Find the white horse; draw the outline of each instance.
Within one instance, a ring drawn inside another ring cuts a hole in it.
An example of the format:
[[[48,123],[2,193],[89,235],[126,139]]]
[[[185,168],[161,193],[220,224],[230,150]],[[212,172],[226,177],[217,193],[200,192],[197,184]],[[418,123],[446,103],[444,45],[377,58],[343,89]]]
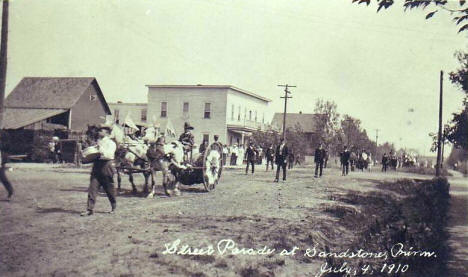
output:
[[[180,195],[180,191],[178,187],[178,181],[175,175],[171,171],[171,165],[179,169],[183,169],[187,168],[182,163],[184,155],[183,145],[178,141],[172,141],[174,142],[167,143],[160,145],[155,144],[151,144],[150,148],[150,152],[156,154],[152,155],[148,155],[151,161],[151,165],[152,175],[154,176],[157,171],[161,171],[163,175],[163,185],[165,193],[169,196],[176,195]],[[151,192],[146,196],[149,198],[153,198],[156,192],[156,187],[153,183]]]
[[[135,194],[137,191],[133,177],[133,170],[140,171],[144,175],[145,181],[143,192],[148,192],[148,187],[149,179],[151,176],[152,185],[154,185],[154,178],[146,154],[149,148],[143,141],[133,139],[125,135],[122,129],[119,125],[115,124],[114,123],[110,137],[117,143],[118,147],[116,154],[117,175],[118,185],[118,190],[121,190],[121,178],[120,174],[122,171],[126,171],[125,173],[129,175],[129,180],[132,186],[132,190]]]

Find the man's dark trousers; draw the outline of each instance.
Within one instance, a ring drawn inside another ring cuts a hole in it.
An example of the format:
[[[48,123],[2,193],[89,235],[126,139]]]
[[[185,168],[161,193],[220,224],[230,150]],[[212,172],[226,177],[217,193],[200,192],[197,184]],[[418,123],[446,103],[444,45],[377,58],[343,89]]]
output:
[[[342,166],[342,174],[344,175],[348,175],[349,169],[349,162],[344,162]]]
[[[94,208],[98,192],[99,187],[102,186],[111,204],[112,210],[116,209],[116,195],[114,185],[113,174],[112,161],[96,161],[93,166],[90,180],[90,184],[88,194],[87,210],[91,212]]]
[[[6,169],[4,165],[2,165],[0,169],[0,180],[3,184],[8,193],[8,197],[12,197],[11,196],[13,193],[13,188],[11,184],[7,178],[5,173]]]
[[[269,165],[271,162],[271,168],[273,171],[274,167],[273,165],[274,163],[273,159],[267,159],[266,166],[266,170],[268,170]]]
[[[324,163],[323,160],[321,161],[316,162],[315,172],[315,176],[319,176],[321,177],[322,175],[323,167]],[[319,170],[320,168],[320,172],[317,171],[319,171]],[[319,175],[317,174],[319,173]]]
[[[286,170],[287,165],[286,162],[284,162],[277,164],[276,179],[277,180],[279,179],[280,169],[281,167],[283,171],[283,180],[286,180],[286,172],[287,168]]]
[[[246,174],[248,173],[249,165],[250,163],[251,165],[251,171],[253,175],[254,171],[254,168],[255,160],[251,159],[248,159],[247,161],[246,172],[245,170]]]

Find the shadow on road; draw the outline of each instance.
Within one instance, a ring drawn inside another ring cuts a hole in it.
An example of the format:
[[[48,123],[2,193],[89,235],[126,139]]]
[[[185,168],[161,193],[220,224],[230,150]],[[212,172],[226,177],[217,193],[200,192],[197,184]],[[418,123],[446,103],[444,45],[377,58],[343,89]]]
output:
[[[38,213],[44,214],[51,213],[58,213],[75,214],[79,214],[82,212],[80,211],[71,210],[60,208],[37,208],[36,211]]]

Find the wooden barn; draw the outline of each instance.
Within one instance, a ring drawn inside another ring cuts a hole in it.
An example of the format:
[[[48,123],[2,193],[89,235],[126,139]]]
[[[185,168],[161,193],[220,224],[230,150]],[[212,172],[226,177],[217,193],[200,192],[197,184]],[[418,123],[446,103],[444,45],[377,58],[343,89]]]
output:
[[[7,97],[5,103],[4,124],[3,129],[19,129],[48,130],[63,129],[77,131],[85,131],[88,125],[103,123],[106,116],[112,114],[97,81],[95,78],[61,78],[25,77],[20,82]]]
[[[112,113],[95,78],[57,78],[27,77],[22,79],[6,99],[3,126],[4,132],[2,140],[2,150],[10,154],[26,155],[28,160],[41,162],[47,160],[48,152],[48,144],[53,136],[60,137],[59,147],[63,160],[69,162],[76,161],[77,146],[88,126],[103,123],[106,117]]]

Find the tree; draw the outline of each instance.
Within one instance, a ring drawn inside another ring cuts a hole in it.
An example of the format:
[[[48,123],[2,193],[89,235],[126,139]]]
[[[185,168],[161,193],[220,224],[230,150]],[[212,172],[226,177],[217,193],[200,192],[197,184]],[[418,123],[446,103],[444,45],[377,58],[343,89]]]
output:
[[[255,131],[252,133],[252,137],[253,141],[263,149],[267,149],[271,146],[277,145],[279,138],[280,134],[276,131],[271,129],[264,131],[259,130]]]
[[[466,5],[466,0],[456,0],[452,1],[442,0],[405,0],[402,4],[405,11],[415,9],[421,8],[422,9],[431,8],[431,11],[426,15],[426,19],[430,19],[432,17],[437,13],[441,11],[449,12],[452,15],[456,25],[460,26],[458,32],[468,31],[468,5]],[[377,2],[377,12],[383,9],[387,9],[393,5],[395,1],[391,0],[376,0],[373,2]],[[352,0],[353,3],[364,4],[368,6],[371,2],[371,0]],[[454,4],[458,3],[456,8],[451,5]]]
[[[467,150],[468,148],[468,90],[468,53],[460,51],[455,53],[455,57],[459,60],[461,67],[455,71],[450,73],[450,78],[451,82],[461,89],[466,95],[463,104],[463,110],[459,113],[454,113],[448,129],[446,135],[447,140],[452,143],[457,147]],[[404,11],[421,8],[422,9],[431,8],[431,11],[426,15],[426,19],[430,19],[437,13],[441,11],[449,12],[453,17],[454,22],[458,27],[458,32],[468,32],[468,5],[466,0],[455,0],[451,1],[443,0],[405,0],[403,3]],[[375,0],[378,6],[377,11],[378,13],[382,8],[386,9],[394,4],[394,0]],[[364,4],[369,5],[372,0],[352,0],[353,3]]]
[[[337,111],[337,106],[335,102],[321,99],[317,99],[315,106],[314,112],[318,115],[320,119],[316,123],[316,129],[318,133],[320,143],[322,143],[326,149],[330,149],[335,139],[337,131],[339,130],[339,119],[340,115]]]
[[[468,151],[468,53],[464,53],[459,51],[455,53],[455,56],[458,60],[461,66],[457,70],[450,73],[450,78],[451,82],[461,90],[465,95],[463,102],[463,110],[459,113],[453,113],[453,116],[448,128],[446,131],[446,136],[447,140],[454,144],[455,147],[464,149]]]
[[[291,152],[293,152],[296,156],[298,153],[302,154],[306,153],[306,151],[310,143],[311,142],[307,141],[306,136],[303,131],[302,127],[298,124],[296,124],[292,129],[291,127],[286,129],[286,141],[289,148]]]

